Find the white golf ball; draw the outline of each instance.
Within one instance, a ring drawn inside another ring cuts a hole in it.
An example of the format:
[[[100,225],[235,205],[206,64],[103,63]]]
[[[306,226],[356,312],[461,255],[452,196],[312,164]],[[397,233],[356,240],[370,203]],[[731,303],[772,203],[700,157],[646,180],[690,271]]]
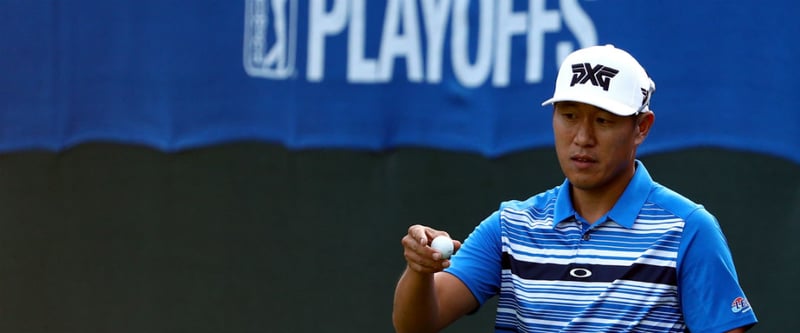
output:
[[[452,255],[454,248],[452,239],[446,236],[436,236],[431,243],[431,247],[441,253],[443,259],[448,259]]]

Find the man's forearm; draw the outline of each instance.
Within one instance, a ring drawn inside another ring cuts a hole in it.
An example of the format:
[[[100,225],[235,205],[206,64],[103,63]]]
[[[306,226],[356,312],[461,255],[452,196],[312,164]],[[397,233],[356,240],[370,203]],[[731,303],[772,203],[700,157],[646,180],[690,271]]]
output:
[[[435,332],[437,329],[437,320],[438,308],[434,283],[434,275],[415,272],[407,268],[400,279],[396,288],[394,299],[393,316],[393,321],[396,332]]]

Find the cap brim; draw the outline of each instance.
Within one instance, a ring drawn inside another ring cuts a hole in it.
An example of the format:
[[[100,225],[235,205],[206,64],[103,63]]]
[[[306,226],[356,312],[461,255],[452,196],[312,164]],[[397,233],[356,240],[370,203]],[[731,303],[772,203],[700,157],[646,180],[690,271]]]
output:
[[[563,94],[559,96],[555,96],[543,102],[541,105],[544,106],[558,102],[570,101],[583,103],[595,106],[614,114],[621,116],[629,116],[633,115],[638,111],[621,103],[608,99],[587,98],[584,94],[578,95]]]

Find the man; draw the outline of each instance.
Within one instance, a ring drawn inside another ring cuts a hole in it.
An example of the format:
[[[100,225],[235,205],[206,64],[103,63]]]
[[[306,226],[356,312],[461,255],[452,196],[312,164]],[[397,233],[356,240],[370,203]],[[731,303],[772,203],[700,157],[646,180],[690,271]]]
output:
[[[557,157],[566,179],[561,185],[523,201],[508,201],[476,227],[463,244],[453,240],[457,253],[448,261],[428,245],[433,238],[446,232],[419,225],[411,226],[402,241],[407,267],[396,288],[393,319],[397,332],[437,332],[462,316],[473,312],[489,298],[499,295],[495,329],[501,332],[743,332],[756,323],[756,318],[740,286],[727,244],[715,218],[701,206],[654,182],[641,162],[635,159],[636,149],[647,137],[655,117],[648,104],[656,86],[637,61],[625,51],[606,45],[576,50],[565,59],[558,74],[554,96],[541,105],[554,104],[553,125]]]

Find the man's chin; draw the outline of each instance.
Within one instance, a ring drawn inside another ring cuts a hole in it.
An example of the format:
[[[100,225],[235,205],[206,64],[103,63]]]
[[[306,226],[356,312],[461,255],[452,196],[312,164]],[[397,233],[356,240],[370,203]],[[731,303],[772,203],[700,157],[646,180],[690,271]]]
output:
[[[570,177],[568,176],[569,181],[572,187],[576,189],[587,191],[593,190],[593,189],[597,188],[598,182],[590,177],[582,176],[574,176]]]

